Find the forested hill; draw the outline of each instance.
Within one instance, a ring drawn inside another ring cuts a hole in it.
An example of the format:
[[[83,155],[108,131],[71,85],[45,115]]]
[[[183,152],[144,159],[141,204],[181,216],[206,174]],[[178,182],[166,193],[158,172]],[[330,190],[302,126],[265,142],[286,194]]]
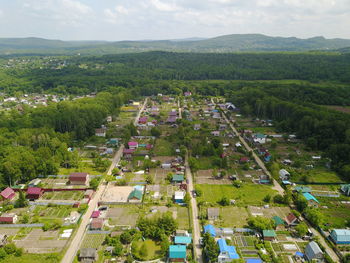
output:
[[[144,41],[120,41],[116,42],[96,41],[68,41],[52,40],[37,38],[4,38],[0,39],[0,54],[23,54],[27,53],[34,54],[106,54],[149,51],[155,50],[166,51],[199,52],[233,52],[280,51],[336,50],[343,48],[350,47],[350,40],[346,39],[326,39],[323,37],[315,37],[307,39],[303,39],[292,37],[273,37],[260,34],[233,34],[206,39],[166,40]]]

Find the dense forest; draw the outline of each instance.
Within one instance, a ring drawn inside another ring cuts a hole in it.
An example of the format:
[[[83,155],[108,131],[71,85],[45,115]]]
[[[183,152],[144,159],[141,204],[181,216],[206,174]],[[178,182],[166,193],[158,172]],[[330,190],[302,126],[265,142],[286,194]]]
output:
[[[273,80],[293,79],[306,80],[315,83],[322,81],[333,81],[347,84],[350,80],[350,54],[294,53],[221,54],[180,53],[160,52],[145,52],[147,53],[113,55],[93,57],[65,57],[61,59],[66,62],[66,66],[61,68],[39,67],[22,69],[12,68],[1,69],[0,89],[8,92],[19,89],[28,92],[50,91],[60,93],[82,94],[91,91],[101,91],[111,86],[136,87],[142,88],[142,92],[146,94],[151,91],[146,87],[151,83],[153,89],[155,83],[173,80]]]
[[[93,135],[95,128],[102,126],[108,114],[117,114],[119,107],[127,101],[131,96],[130,92],[116,88],[113,93],[103,92],[99,93],[95,98],[86,98],[73,101],[66,101],[35,109],[27,107],[21,112],[16,109],[6,112],[2,112],[0,117],[0,185],[12,185],[18,182],[26,182],[40,175],[46,175],[58,173],[58,167],[76,167],[78,164],[78,155],[76,151],[73,152],[67,151],[68,147],[72,146],[73,142],[84,140]]]
[[[184,91],[191,90],[197,95],[223,96],[235,103],[247,114],[275,120],[279,130],[296,134],[303,139],[310,148],[324,151],[325,155],[332,159],[332,167],[350,180],[350,115],[334,111],[319,105],[350,105],[350,54],[263,53],[251,54],[209,54],[153,52],[146,53],[113,55],[94,57],[58,57],[65,66],[60,68],[43,66],[21,67],[3,67],[0,71],[0,89],[8,94],[19,92],[39,92],[69,94],[85,94],[95,91],[100,92],[95,99],[83,99],[72,102],[63,102],[36,109],[25,108],[23,113],[14,110],[0,114],[0,126],[2,130],[0,139],[1,149],[0,173],[20,178],[30,178],[32,174],[39,173],[47,174],[54,171],[55,167],[63,164],[71,157],[63,157],[55,151],[64,143],[64,147],[73,140],[83,140],[93,134],[93,130],[101,125],[105,117],[129,99],[139,95],[170,94],[180,94]],[[20,159],[34,167],[24,168],[13,164],[18,163]],[[44,165],[33,160],[43,155],[48,162]],[[3,57],[0,61],[4,66],[9,58]],[[35,62],[40,57],[29,57]],[[13,145],[18,145],[14,150]]]

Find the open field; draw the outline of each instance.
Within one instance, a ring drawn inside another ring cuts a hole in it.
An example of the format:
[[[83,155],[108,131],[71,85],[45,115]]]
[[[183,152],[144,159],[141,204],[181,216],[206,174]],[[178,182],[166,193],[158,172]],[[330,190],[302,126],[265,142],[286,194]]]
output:
[[[128,201],[128,197],[131,192],[133,191],[133,187],[129,186],[115,186],[111,184],[110,183],[107,187],[107,189],[101,199],[101,202],[110,202],[121,203],[125,203]]]
[[[37,254],[23,253],[21,257],[17,257],[13,255],[9,256],[7,256],[4,260],[0,260],[1,263],[3,262],[7,262],[26,263],[31,263],[35,262],[46,263],[56,263],[60,261],[61,255],[57,253],[41,254]]]
[[[227,197],[228,199],[232,199],[236,200],[236,204],[239,205],[257,204],[259,205],[263,203],[263,199],[268,193],[272,196],[278,193],[270,187],[272,186],[265,185],[251,184],[243,184],[240,188],[236,188],[230,185],[219,185],[199,184],[195,185],[204,193],[200,198],[199,196],[197,200],[212,203],[216,203],[222,199],[223,197]]]
[[[187,207],[177,207],[177,216],[176,220],[178,224],[178,228],[180,229],[184,229],[186,230],[190,228],[189,217],[189,211]]]
[[[330,109],[335,110],[341,112],[350,114],[350,107],[348,106],[342,106],[330,105],[326,105],[328,106],[324,106]]]

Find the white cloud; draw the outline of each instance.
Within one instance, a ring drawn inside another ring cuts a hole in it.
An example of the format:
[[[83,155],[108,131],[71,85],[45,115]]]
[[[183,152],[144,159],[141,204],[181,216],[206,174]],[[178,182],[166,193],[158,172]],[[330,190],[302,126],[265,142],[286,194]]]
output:
[[[176,5],[174,1],[168,2],[160,0],[150,0],[150,2],[157,10],[167,12],[171,12],[180,10],[180,7],[177,5]]]
[[[77,0],[37,0],[33,1],[25,1],[23,6],[29,14],[35,17],[39,18],[43,18],[49,20],[54,20],[63,25],[77,26],[83,24],[87,19],[91,18],[93,11],[89,6],[82,3]]]

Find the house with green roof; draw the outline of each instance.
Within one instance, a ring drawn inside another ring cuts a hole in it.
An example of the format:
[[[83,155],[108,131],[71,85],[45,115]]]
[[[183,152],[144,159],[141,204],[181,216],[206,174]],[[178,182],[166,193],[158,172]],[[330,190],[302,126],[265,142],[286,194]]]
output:
[[[131,202],[138,202],[142,201],[143,193],[142,191],[138,189],[134,189],[129,195],[128,197],[128,201]]]
[[[273,230],[263,230],[263,239],[267,241],[273,241],[276,237],[276,232]]]
[[[186,262],[186,246],[184,245],[170,245],[169,248],[169,261],[172,262]]]
[[[174,176],[173,174],[172,181],[174,183],[182,183],[184,180],[184,175],[179,174],[175,174]]]
[[[303,193],[303,195],[306,199],[308,201],[308,205],[313,207],[317,207],[319,206],[319,202],[312,194],[308,193]]]
[[[280,217],[279,216],[276,216],[272,217],[272,219],[273,220],[276,227],[276,228],[280,228],[284,226],[285,225],[285,221]]]
[[[346,196],[350,196],[350,184],[345,184],[347,185],[342,185],[341,188],[341,190]]]
[[[296,186],[294,189],[295,192],[302,193],[311,193],[312,191],[313,190],[309,187],[301,186]]]

